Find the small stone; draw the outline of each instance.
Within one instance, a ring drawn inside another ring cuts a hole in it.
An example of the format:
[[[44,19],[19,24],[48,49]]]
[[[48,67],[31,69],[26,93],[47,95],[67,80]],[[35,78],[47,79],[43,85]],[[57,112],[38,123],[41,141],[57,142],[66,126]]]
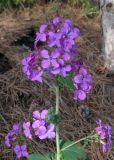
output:
[[[91,119],[92,115],[91,109],[86,105],[80,105],[78,108],[80,113],[84,119],[89,120]]]

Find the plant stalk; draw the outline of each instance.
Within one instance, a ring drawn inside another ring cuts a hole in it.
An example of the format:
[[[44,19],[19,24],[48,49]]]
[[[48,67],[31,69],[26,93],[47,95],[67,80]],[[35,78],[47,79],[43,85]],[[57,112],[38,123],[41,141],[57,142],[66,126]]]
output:
[[[60,150],[59,137],[59,125],[57,125],[56,128],[56,142],[57,156],[57,160],[60,160]],[[59,114],[59,89],[60,88],[56,87],[56,114]]]
[[[86,139],[90,139],[96,136],[94,135],[90,136],[87,136],[83,138],[76,141],[62,149],[60,150],[63,151],[76,144]]]

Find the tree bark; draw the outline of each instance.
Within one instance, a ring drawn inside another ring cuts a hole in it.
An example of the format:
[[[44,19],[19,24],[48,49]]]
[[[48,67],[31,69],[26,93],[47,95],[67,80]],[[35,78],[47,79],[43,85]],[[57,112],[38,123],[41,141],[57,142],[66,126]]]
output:
[[[104,56],[105,58],[105,65],[109,70],[114,72],[114,0],[100,0],[100,6],[102,14],[102,22],[103,38],[103,48],[102,46]]]

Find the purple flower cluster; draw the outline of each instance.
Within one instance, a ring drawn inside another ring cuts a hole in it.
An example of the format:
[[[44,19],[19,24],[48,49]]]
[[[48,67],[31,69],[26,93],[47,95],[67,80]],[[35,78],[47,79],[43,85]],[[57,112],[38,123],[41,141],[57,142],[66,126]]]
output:
[[[50,77],[58,75],[62,76],[63,78],[67,76],[71,71],[74,75],[74,85],[75,89],[74,94],[74,99],[77,100],[84,100],[86,97],[86,93],[89,93],[91,89],[91,83],[92,79],[90,75],[87,72],[85,65],[83,65],[81,69],[76,71],[75,68],[80,68],[78,63],[73,61],[76,59],[77,53],[77,46],[75,42],[75,38],[76,39],[79,37],[80,33],[79,29],[73,26],[73,25],[72,21],[68,19],[64,19],[61,17],[57,17],[53,19],[53,20],[41,25],[38,32],[36,33],[36,37],[34,43],[34,51],[22,60],[22,64],[23,66],[22,68],[24,73],[25,73],[29,80],[34,81],[43,82],[43,77],[45,74],[49,76]],[[45,43],[44,44],[45,48],[41,49],[39,47],[39,42]],[[76,76],[77,72],[79,72],[78,75],[77,74]]]
[[[39,111],[34,111],[33,114],[33,120],[32,127],[34,130],[35,134],[38,138],[42,140],[48,138],[48,139],[52,139],[55,138],[55,134],[54,130],[55,128],[54,124],[47,124],[46,121],[46,117],[48,113],[48,110],[44,110],[40,113]]]
[[[55,126],[53,124],[49,123],[46,122],[46,117],[48,113],[48,110],[45,109],[40,113],[38,110],[33,112],[33,120],[31,124],[30,121],[26,122],[23,122],[22,126],[21,128],[20,123],[14,124],[12,128],[5,137],[5,144],[8,148],[11,147],[11,141],[13,142],[17,141],[20,144],[22,144],[21,139],[19,141],[19,137],[21,133],[22,130],[22,135],[20,136],[23,136],[29,139],[30,140],[32,140],[32,136],[33,136],[32,134],[34,131],[35,136],[36,136],[40,139],[42,140],[48,138],[48,139],[52,139],[55,138],[55,130],[54,132]],[[18,145],[18,144],[14,146],[14,152],[16,155],[16,157],[20,159],[22,157],[26,157],[28,156],[27,147],[25,143],[25,141],[23,145]],[[17,138],[18,135],[18,140]],[[32,133],[32,129],[33,131]],[[13,143],[12,144],[13,146]]]
[[[20,123],[16,123],[18,124],[14,124],[12,128],[5,137],[5,144],[8,148],[11,147],[11,141],[14,141],[12,142],[16,141],[16,135],[17,137],[20,131]],[[26,144],[22,145],[24,146],[15,145],[14,148],[14,152],[16,155],[16,157],[20,159],[22,157],[27,157],[28,155],[27,149],[26,148]]]
[[[103,152],[107,152],[109,149],[111,142],[111,128],[108,124],[104,125],[103,126],[101,120],[99,120],[97,121],[98,127],[95,129],[100,139],[100,143],[102,144],[102,148]]]
[[[28,154],[26,144],[21,146],[17,145],[14,147],[14,152],[16,155],[16,157],[20,159],[22,157],[28,157]]]
[[[73,22],[68,19],[64,20],[63,18],[57,17],[55,18],[54,18],[52,22],[48,22],[47,24],[42,24],[40,27],[39,32],[36,33],[36,36],[34,44],[35,51],[32,53],[27,57],[22,60],[23,70],[23,71],[27,76],[30,80],[42,82],[42,77],[44,73],[47,73],[49,75],[56,75],[58,74],[62,76],[62,77],[66,77],[67,73],[71,71],[71,65],[70,63],[71,61],[75,56],[77,52],[77,50],[76,45],[74,40],[79,37],[79,33],[80,33],[78,28],[74,28],[72,23]],[[38,43],[40,42],[44,42],[47,44],[47,48],[45,49],[39,50],[38,47]]]

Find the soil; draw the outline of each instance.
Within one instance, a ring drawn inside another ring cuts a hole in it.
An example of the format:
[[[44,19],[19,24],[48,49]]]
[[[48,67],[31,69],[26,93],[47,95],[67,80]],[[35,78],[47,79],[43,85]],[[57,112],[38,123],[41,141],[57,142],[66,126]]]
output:
[[[12,69],[11,65],[8,59],[4,54],[0,53],[0,74],[3,74],[9,70]]]
[[[10,45],[16,46],[20,46],[24,48],[29,50],[33,50],[34,48],[34,44],[33,46],[35,37],[35,32],[34,28],[31,28],[28,34],[24,36],[23,36],[19,39],[16,41],[11,43],[13,44]]]
[[[114,135],[114,114],[113,110],[114,106],[114,102],[113,98],[114,92],[114,83],[113,85],[114,78],[113,73],[110,77],[109,71],[104,66],[104,57],[101,51],[101,40],[100,17],[95,17],[91,19],[86,19],[84,10],[81,8],[70,7],[69,5],[61,3],[56,3],[54,2],[43,6],[36,5],[31,8],[26,8],[18,10],[7,10],[0,14],[1,21],[0,22],[0,91],[0,137],[1,141],[0,148],[0,160],[14,160],[15,158],[12,148],[11,149],[7,149],[4,144],[4,138],[13,123],[20,121],[20,122],[28,120],[31,118],[32,111],[37,108],[37,109],[41,110],[44,108],[49,108],[55,106],[55,95],[51,92],[46,84],[41,85],[35,82],[28,81],[24,74],[22,72],[21,62],[22,58],[30,52],[33,48],[33,40],[35,36],[35,33],[41,23],[59,14],[72,19],[75,26],[79,27],[81,31],[81,35],[77,42],[79,55],[87,65],[88,69],[91,74],[93,78],[93,86],[92,93],[88,95],[87,100],[83,102],[77,102],[73,100],[70,92],[64,89],[61,94],[61,99],[60,110],[62,118],[60,126],[61,127],[60,134],[62,138],[76,141],[86,135],[90,134],[96,126],[96,119],[102,119],[104,123],[107,122],[112,126],[112,135]],[[98,144],[90,143],[87,147],[86,152],[89,160],[114,160],[114,151],[113,140],[110,152],[105,155],[102,153],[101,149]],[[54,142],[50,141],[41,142],[36,139],[34,139],[31,146],[30,153],[40,151],[55,151]]]

